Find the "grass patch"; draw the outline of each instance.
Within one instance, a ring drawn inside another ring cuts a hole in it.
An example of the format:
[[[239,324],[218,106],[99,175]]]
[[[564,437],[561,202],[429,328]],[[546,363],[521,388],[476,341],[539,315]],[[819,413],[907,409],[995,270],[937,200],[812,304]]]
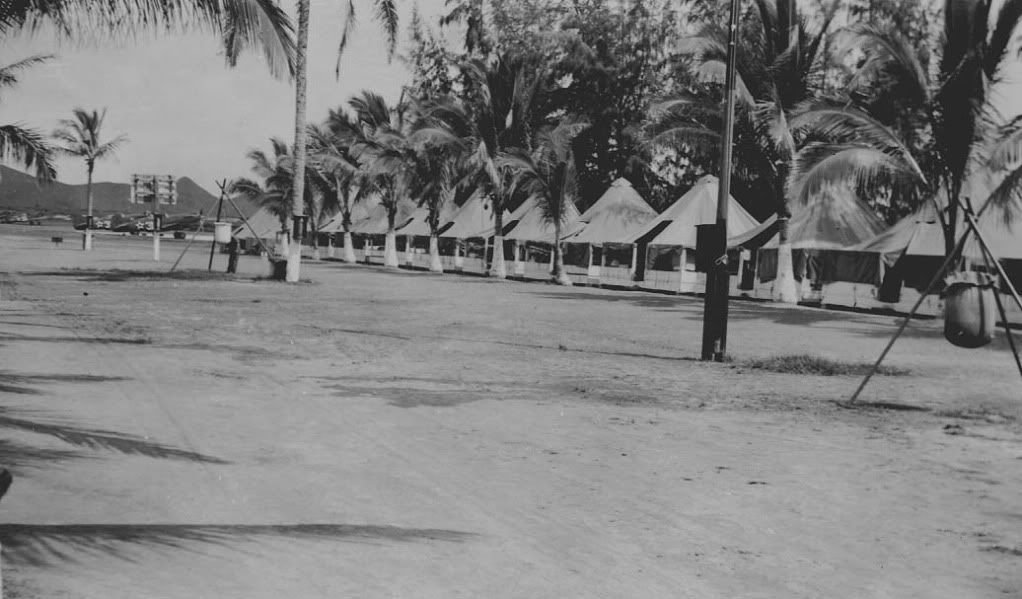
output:
[[[865,375],[873,365],[868,363],[839,361],[807,354],[790,355],[776,356],[760,359],[748,360],[742,364],[748,368],[786,374],[829,376]],[[888,376],[904,376],[910,374],[907,369],[881,365],[876,374]]]

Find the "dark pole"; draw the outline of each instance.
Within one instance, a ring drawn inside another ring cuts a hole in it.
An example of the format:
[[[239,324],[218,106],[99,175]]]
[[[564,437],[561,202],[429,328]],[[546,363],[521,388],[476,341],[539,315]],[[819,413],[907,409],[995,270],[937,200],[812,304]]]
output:
[[[217,184],[221,192],[218,204],[216,219],[214,223],[214,236],[215,232],[216,223],[220,221],[222,213],[223,201],[224,193],[225,195],[226,180],[222,183],[218,182]],[[208,271],[211,272],[212,268],[216,244],[215,237],[211,245],[209,258]]]
[[[724,361],[726,352],[729,288],[730,279],[727,262],[727,232],[728,204],[732,171],[732,155],[736,77],[736,55],[738,35],[740,0],[731,0],[725,88],[724,128],[722,134],[721,161],[715,234],[716,246],[720,252],[706,274],[706,285],[704,299],[704,321],[701,360]]]

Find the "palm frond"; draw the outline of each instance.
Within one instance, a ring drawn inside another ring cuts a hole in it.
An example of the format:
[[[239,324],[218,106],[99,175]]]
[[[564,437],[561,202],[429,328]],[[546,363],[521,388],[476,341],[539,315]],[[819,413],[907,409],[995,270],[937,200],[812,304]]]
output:
[[[1022,163],[1022,115],[1019,115],[1000,129],[993,142],[987,157],[989,169],[996,171],[1007,169]]]
[[[1008,172],[990,194],[988,201],[991,207],[1001,212],[1005,224],[1013,224],[1022,212],[1022,165],[1017,165]]]
[[[984,57],[984,69],[988,78],[996,78],[1015,34],[1022,19],[1022,0],[1003,0],[995,18],[993,30],[988,41]]]
[[[285,11],[281,8],[276,0],[231,0],[223,4],[227,12],[221,27],[225,59],[230,67],[236,66],[239,56],[246,50],[253,47],[261,50],[263,57],[273,76],[293,78],[295,74],[297,49],[294,37],[294,29]]]
[[[920,60],[917,52],[902,35],[895,31],[884,30],[874,25],[866,24],[857,24],[847,29],[845,35],[839,37],[839,43],[835,49],[835,53],[840,56],[859,49],[866,54],[866,60],[847,84],[848,90],[866,89],[879,83],[886,74],[905,85],[906,94],[916,105],[921,105],[929,101],[929,77]]]
[[[18,84],[18,74],[22,71],[47,62],[53,59],[54,55],[44,55],[40,54],[31,56],[0,68],[0,87],[12,87]]]
[[[56,179],[56,168],[54,162],[54,149],[48,144],[44,135],[38,131],[18,124],[0,126],[0,160],[18,162],[27,169],[34,169],[36,178],[41,182],[47,183]]]
[[[801,149],[796,156],[789,177],[788,198],[805,205],[829,188],[839,186],[850,186],[862,188],[884,184],[902,184],[906,181],[918,181],[916,174],[903,160],[872,147],[855,144],[836,144],[812,143]]]

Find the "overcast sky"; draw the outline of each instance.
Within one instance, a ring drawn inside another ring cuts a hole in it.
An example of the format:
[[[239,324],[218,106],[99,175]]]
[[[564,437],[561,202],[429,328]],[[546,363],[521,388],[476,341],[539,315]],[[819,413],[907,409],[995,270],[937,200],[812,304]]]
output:
[[[69,118],[73,107],[109,109],[103,132],[109,138],[124,132],[131,139],[115,159],[97,164],[95,180],[126,181],[132,173],[163,173],[190,177],[211,191],[215,180],[250,174],[245,154],[253,146],[269,150],[268,137],[277,136],[293,141],[293,85],[271,78],[259,54],[251,51],[234,70],[226,67],[216,39],[210,34],[192,34],[175,37],[151,37],[140,42],[82,48],[58,43],[43,32],[33,38],[12,39],[0,47],[5,64],[33,54],[57,54],[56,60],[23,73],[19,87],[5,91],[0,104],[0,123],[21,123],[50,132],[61,118]],[[365,88],[395,99],[410,75],[398,59],[388,65],[385,40],[365,0],[356,5],[362,8],[354,37],[344,56],[340,81],[335,76],[336,49],[343,19],[341,0],[313,0],[310,38],[308,115],[313,121],[324,118],[328,110]],[[79,161],[62,159],[59,164],[59,180],[72,183],[85,182],[84,166]],[[420,12],[431,20],[440,14],[444,0],[418,0]],[[403,2],[401,42],[405,43],[412,2]]]

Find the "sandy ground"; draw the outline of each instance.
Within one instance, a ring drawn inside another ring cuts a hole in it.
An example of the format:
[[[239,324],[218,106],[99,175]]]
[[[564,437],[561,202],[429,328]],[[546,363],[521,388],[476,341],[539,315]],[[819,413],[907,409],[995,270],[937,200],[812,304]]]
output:
[[[49,244],[47,232],[7,226],[0,234],[0,461],[17,480],[0,506],[5,597],[437,597],[973,598],[1022,596],[1022,389],[1003,339],[982,350],[959,350],[942,341],[939,321],[914,322],[889,359],[910,374],[875,378],[863,398],[876,406],[848,410],[837,405],[858,383],[857,377],[799,377],[751,370],[743,360],[801,351],[857,362],[875,358],[896,324],[895,318],[735,302],[729,340],[732,365],[698,363],[701,303],[693,298],[499,281],[321,262],[305,267],[306,284],[264,282],[265,261],[245,256],[236,278],[202,277],[208,245],[187,254],[180,277],[144,273],[167,270],[184,242],[164,242],[164,262],[153,264],[147,242],[101,237],[91,254]]]

